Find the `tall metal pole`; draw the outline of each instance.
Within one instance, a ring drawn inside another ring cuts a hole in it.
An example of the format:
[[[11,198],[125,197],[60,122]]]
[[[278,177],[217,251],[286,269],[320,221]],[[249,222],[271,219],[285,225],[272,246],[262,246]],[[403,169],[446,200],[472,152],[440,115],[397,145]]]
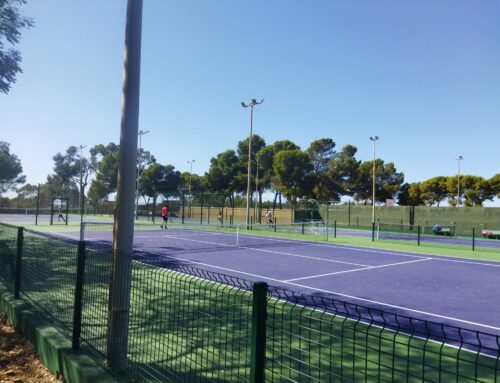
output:
[[[135,209],[136,213],[135,215],[135,219],[138,220],[139,212],[138,213],[139,193],[140,176],[141,170],[141,162],[142,140],[142,135],[144,135],[150,132],[151,131],[145,131],[139,130],[138,134],[139,142],[139,146],[137,158],[137,170],[136,191],[136,198]]]
[[[461,206],[460,205],[460,174],[461,172],[460,167],[460,163],[463,159],[464,158],[460,155],[457,159],[458,163],[458,168],[457,189],[458,189],[457,194],[457,207]]]
[[[83,172],[82,168],[83,156],[83,149],[87,147],[79,144],[80,152],[80,217],[80,221],[83,222],[84,208],[84,200],[83,193],[84,195],[83,184]]]
[[[254,213],[255,219],[255,223],[257,223],[259,219],[260,216],[258,206],[258,201],[259,191],[258,187],[259,175],[259,163],[258,156],[256,156],[256,173],[255,192],[256,197],[255,200],[254,209],[255,215]]]
[[[247,106],[243,101],[241,104],[244,108],[251,107],[250,120],[250,132],[248,140],[248,154],[247,177],[247,184],[246,207],[246,224],[248,229],[250,222],[250,205],[251,173],[251,158],[253,127],[253,110],[254,106],[263,103],[264,99],[259,102],[256,101],[256,99],[252,99]]]
[[[137,146],[139,111],[141,47],[142,11],[143,0],[128,0],[126,22],[124,67],[122,97],[120,148],[118,170],[116,205],[113,233],[113,254],[111,262],[108,317],[107,358],[111,369],[118,372],[126,370],[127,366],[128,332],[129,322],[131,273],[132,268],[131,257],[133,248],[134,220],[134,205],[137,169]]]
[[[246,221],[247,229],[250,222],[250,196],[251,184],[250,186],[251,178],[251,161],[252,139],[252,135],[253,135],[252,131],[253,127],[253,109],[254,105],[252,103],[251,107],[250,130],[248,141],[248,153],[247,176],[247,183],[246,206]]]
[[[370,140],[373,141],[373,163],[372,184],[372,225],[374,225],[375,221],[375,200],[376,180],[376,156],[375,145],[376,141],[380,138],[377,136],[373,136],[375,137],[370,137]]]
[[[191,207],[190,203],[191,197],[191,193],[192,175],[192,171],[193,163],[196,161],[194,160],[190,160],[192,161],[187,161],[188,164],[190,164],[190,171],[189,176],[188,191],[189,195],[188,202],[188,214],[191,219]]]

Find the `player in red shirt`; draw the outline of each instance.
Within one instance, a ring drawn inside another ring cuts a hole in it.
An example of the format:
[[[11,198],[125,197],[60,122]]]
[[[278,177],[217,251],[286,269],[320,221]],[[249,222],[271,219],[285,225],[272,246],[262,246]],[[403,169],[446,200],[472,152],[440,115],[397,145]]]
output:
[[[168,206],[166,202],[163,205],[162,210],[161,208],[161,213],[163,221],[161,225],[161,228],[163,228],[167,229],[168,217]]]

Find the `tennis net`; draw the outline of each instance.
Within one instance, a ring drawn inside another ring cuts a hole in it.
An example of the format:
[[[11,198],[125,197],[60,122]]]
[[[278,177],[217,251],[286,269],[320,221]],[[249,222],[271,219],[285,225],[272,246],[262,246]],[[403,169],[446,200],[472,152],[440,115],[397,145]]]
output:
[[[328,226],[321,222],[306,222],[304,223],[282,224],[236,225],[199,225],[188,223],[169,223],[166,230],[163,225],[147,223],[135,223],[134,228],[134,245],[137,249],[154,248],[160,248],[167,243],[170,248],[180,248],[185,249],[197,247],[211,248],[232,246],[239,247],[263,247],[282,246],[288,243],[295,244],[300,241],[328,241]],[[80,233],[80,239],[90,243],[95,243],[104,246],[111,246],[113,235],[113,222],[82,222]]]

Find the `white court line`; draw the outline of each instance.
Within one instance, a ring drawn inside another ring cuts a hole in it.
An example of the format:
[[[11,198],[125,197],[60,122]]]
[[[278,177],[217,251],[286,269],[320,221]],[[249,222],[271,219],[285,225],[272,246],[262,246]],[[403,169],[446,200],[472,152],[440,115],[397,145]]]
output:
[[[377,249],[365,247],[360,247],[332,244],[325,244],[300,240],[287,240],[276,238],[263,237],[249,234],[239,234],[251,238],[262,238],[271,241],[289,243],[297,243],[307,245],[348,250],[354,250],[364,252],[382,254],[395,255],[403,257],[420,258],[430,258],[444,262],[461,263],[465,263],[483,266],[500,267],[500,261],[494,260],[468,261],[466,257],[462,260],[453,258],[453,256],[449,256],[436,254],[420,253],[414,253],[410,251],[400,250],[390,250],[381,248]],[[223,234],[231,234],[229,233],[220,233]]]
[[[300,280],[311,279],[320,277],[340,274],[360,271],[369,270],[387,267],[402,265],[424,261],[433,260],[433,258],[424,258],[426,259],[421,259],[410,261],[395,263],[376,266],[370,266],[362,268],[335,272],[305,277],[290,279],[283,281],[287,283]]]
[[[289,256],[293,257],[302,258],[320,261],[345,264],[349,265],[365,267],[370,267],[367,265],[361,264],[341,261],[321,258],[303,255],[283,252],[276,251],[257,248],[254,248],[242,246],[238,246],[238,248],[252,250],[256,251],[276,254]],[[220,246],[232,247],[236,247],[236,245],[226,244],[215,242],[206,241],[200,240],[188,239],[181,237],[168,236],[170,238],[182,240],[202,243],[213,244]]]

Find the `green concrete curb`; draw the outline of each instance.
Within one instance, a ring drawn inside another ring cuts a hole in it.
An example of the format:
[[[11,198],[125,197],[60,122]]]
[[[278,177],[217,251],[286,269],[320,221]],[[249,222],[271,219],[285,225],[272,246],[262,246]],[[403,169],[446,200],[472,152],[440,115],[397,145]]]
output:
[[[46,367],[55,375],[62,375],[67,383],[93,383],[97,382],[110,383],[117,383],[118,381],[81,350],[77,351],[72,350],[70,340],[64,336],[48,323],[42,312],[31,305],[22,299],[16,300],[13,294],[9,293],[8,289],[0,282],[0,311],[6,315],[15,328],[19,330],[34,346],[35,350]]]

